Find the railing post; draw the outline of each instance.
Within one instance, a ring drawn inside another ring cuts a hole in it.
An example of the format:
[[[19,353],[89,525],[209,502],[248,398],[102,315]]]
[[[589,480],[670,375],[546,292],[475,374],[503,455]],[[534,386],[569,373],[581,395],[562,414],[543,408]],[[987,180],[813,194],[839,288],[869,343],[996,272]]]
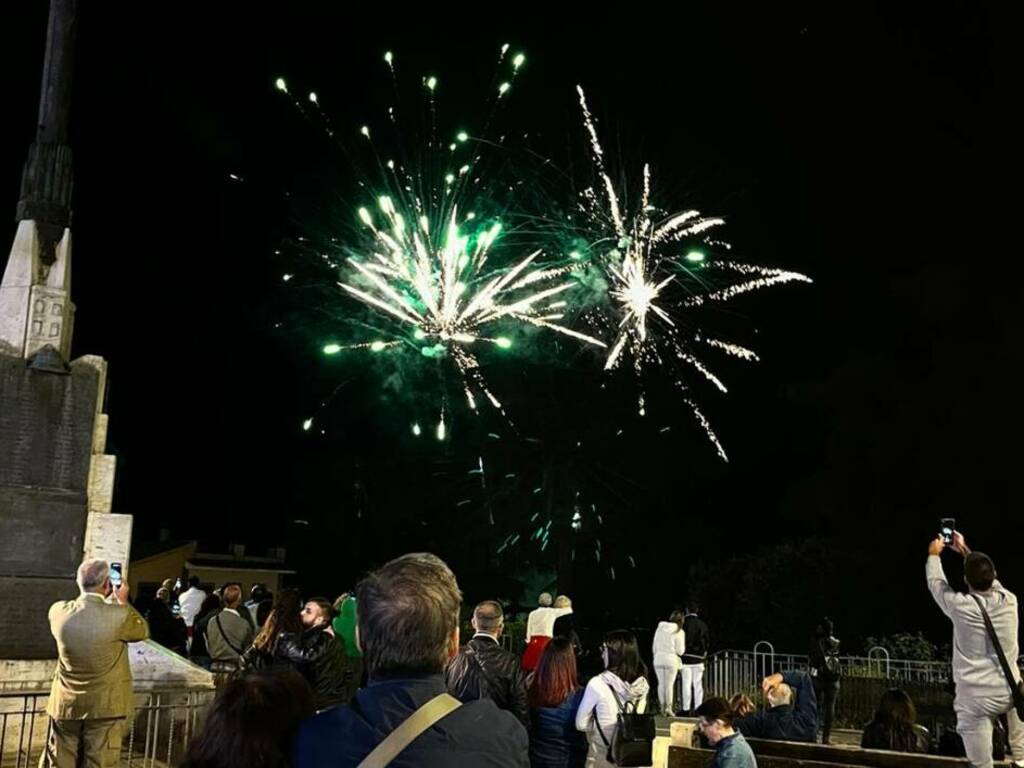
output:
[[[886,648],[879,646],[873,646],[868,652],[869,668],[870,666],[870,662],[876,657],[876,652],[881,652],[877,654],[879,663],[879,672],[881,672],[881,661],[884,657],[885,665],[885,678],[888,679],[891,677],[890,662],[890,655]]]

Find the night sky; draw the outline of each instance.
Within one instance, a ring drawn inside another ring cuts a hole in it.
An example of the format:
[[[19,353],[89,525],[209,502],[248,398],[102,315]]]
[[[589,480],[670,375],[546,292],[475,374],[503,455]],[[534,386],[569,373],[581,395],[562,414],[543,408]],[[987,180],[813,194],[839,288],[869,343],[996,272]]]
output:
[[[1021,305],[1018,237],[1000,233],[1017,215],[1019,155],[1010,142],[1007,21],[980,3],[921,2],[838,9],[823,3],[732,7],[709,3],[656,11],[554,13],[549,5],[442,10],[432,17],[378,6],[358,10],[194,11],[162,16],[96,3],[81,8],[73,103],[75,354],[102,354],[110,363],[108,450],[119,455],[114,511],[135,515],[136,542],[153,541],[161,528],[220,547],[233,540],[259,548],[287,543],[306,589],[334,594],[388,556],[426,547],[451,561],[470,600],[507,589],[501,579],[559,565],[558,547],[494,554],[508,534],[531,531],[532,491],[547,476],[555,510],[564,510],[577,489],[604,512],[602,525],[579,532],[578,560],[560,565],[581,612],[596,622],[649,622],[689,594],[688,570],[724,575],[700,595],[720,597],[719,618],[743,580],[720,565],[730,557],[775,551],[783,563],[780,583],[805,586],[764,606],[763,626],[734,631],[731,642],[801,635],[827,610],[843,638],[921,629],[942,643],[948,634],[922,583],[925,548],[941,517],[955,517],[974,547],[992,554],[1008,587],[1022,589],[1014,539],[1019,536]],[[301,96],[314,89],[340,133],[383,121],[391,90],[381,56],[390,49],[412,85],[425,73],[439,76],[438,113],[448,126],[478,111],[505,41],[529,57],[511,95],[510,118],[555,159],[586,156],[573,86],[583,84],[604,136],[627,172],[651,162],[663,199],[727,217],[726,237],[743,260],[807,272],[815,285],[781,287],[735,302],[736,318],[763,362],[721,367],[731,393],[699,389],[699,398],[731,456],[723,465],[685,409],[665,392],[644,421],[635,417],[629,379],[601,383],[600,362],[583,356],[560,368],[561,348],[491,372],[517,418],[518,433],[486,414],[458,424],[460,440],[416,439],[380,392],[380,374],[360,358],[324,359],[302,288],[283,284],[282,273],[302,271],[283,246],[302,233],[328,233],[342,211],[351,216],[355,178],[340,154],[273,89],[279,75]],[[45,34],[45,3],[0,23],[8,136],[0,155],[0,209],[9,211],[3,241],[11,243],[21,168],[33,131]],[[300,425],[337,387],[335,398],[307,434]],[[487,496],[472,471],[480,454],[491,468]]]

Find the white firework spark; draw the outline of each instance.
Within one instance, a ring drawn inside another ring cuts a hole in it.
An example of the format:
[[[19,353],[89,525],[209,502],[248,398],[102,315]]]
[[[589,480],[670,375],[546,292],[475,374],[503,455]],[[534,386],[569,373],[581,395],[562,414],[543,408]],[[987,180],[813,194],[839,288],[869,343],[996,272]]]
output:
[[[535,265],[542,253],[536,250],[507,268],[497,268],[487,262],[502,229],[499,220],[487,225],[472,218],[459,222],[457,206],[452,206],[439,231],[433,231],[428,206],[415,196],[403,214],[389,195],[379,197],[380,227],[366,207],[357,213],[372,237],[363,252],[349,257],[350,276],[337,284],[351,296],[386,315],[411,331],[426,357],[449,353],[461,376],[468,404],[476,409],[471,383],[498,409],[502,407],[481,374],[473,345],[488,344],[507,349],[513,344],[509,338],[498,334],[498,326],[512,321],[541,327],[603,348],[603,341],[563,325],[565,293],[577,285],[564,277],[568,269]]]
[[[610,244],[595,260],[608,279],[610,296],[618,316],[616,335],[605,361],[605,370],[616,370],[626,358],[630,359],[639,383],[638,408],[640,415],[646,414],[646,401],[641,377],[648,363],[661,367],[675,359],[694,370],[723,393],[728,391],[721,380],[695,352],[703,344],[742,360],[758,360],[755,352],[732,342],[703,336],[682,323],[683,311],[712,303],[721,303],[748,292],[788,282],[812,282],[808,277],[795,272],[729,261],[705,261],[702,253],[694,251],[684,255],[677,244],[701,236],[706,245],[719,244],[706,238],[704,233],[725,223],[720,217],[703,217],[696,209],[663,216],[650,203],[651,174],[649,166],[644,165],[641,201],[634,215],[624,214],[617,190],[605,167],[605,155],[582,88],[577,89],[595,167],[604,191],[603,199],[590,188],[583,193],[583,210],[603,232],[595,245]],[[705,415],[690,396],[684,395],[683,399],[724,461],[727,455]],[[730,273],[740,281],[722,285],[696,278],[695,270]],[[675,383],[682,390],[689,388],[682,378]]]

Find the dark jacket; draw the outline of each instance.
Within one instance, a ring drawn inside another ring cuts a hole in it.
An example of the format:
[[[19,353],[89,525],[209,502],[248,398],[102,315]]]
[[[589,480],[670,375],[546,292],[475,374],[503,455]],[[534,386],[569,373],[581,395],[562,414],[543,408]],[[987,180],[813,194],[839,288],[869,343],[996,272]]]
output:
[[[838,687],[840,678],[839,662],[838,658],[840,643],[837,638],[827,635],[816,634],[811,638],[809,646],[809,666],[813,677],[817,677],[821,685],[827,687]]]
[[[704,663],[710,647],[710,638],[708,626],[696,613],[686,614],[683,625],[686,651],[681,657],[682,663],[687,665]]]
[[[566,637],[571,643],[578,656],[582,653],[582,644],[577,630],[574,612],[570,612],[557,617],[553,625],[553,637]]]
[[[273,667],[275,661],[274,652],[258,648],[254,645],[250,645],[240,657],[239,664],[240,669],[248,671],[261,671]]]
[[[709,768],[757,768],[756,759],[750,746],[740,732],[720,740],[716,747],[715,755]]]
[[[351,705],[332,708],[302,723],[295,743],[293,768],[351,768],[358,765],[385,737],[421,706],[447,688],[442,674],[406,678],[374,680],[357,692]],[[498,709],[489,698],[466,703],[446,716],[417,738],[390,763],[390,768],[463,768],[467,766],[497,768],[525,768],[529,765],[527,730],[509,713]]]
[[[734,725],[735,729],[748,737],[779,740],[815,742],[817,728],[817,709],[816,698],[812,680],[805,671],[791,671],[783,674],[783,681],[793,689],[794,701],[793,705],[781,705],[767,709],[737,720]]]
[[[586,734],[576,729],[575,724],[576,713],[583,695],[583,689],[578,689],[558,707],[542,707],[530,709],[530,728],[529,755],[531,768],[581,768],[585,765],[588,748]]]
[[[150,629],[150,638],[154,641],[175,652],[182,655],[186,654],[187,636],[187,630],[183,619],[174,615],[168,605],[158,598],[151,606],[146,616]]]
[[[865,726],[862,735],[861,747],[869,749],[880,749],[924,754],[929,752],[930,740],[928,730],[918,725],[893,728],[889,724],[876,720]]]
[[[275,650],[275,663],[284,662],[292,664],[308,681],[314,693],[316,710],[349,702],[355,690],[343,646],[331,633],[328,626],[315,626],[306,630],[300,635],[289,632],[281,632]]]
[[[448,691],[462,702],[466,702],[484,698],[491,698],[500,709],[508,710],[526,726],[529,722],[529,715],[524,672],[521,667],[519,658],[502,648],[497,640],[488,635],[478,634],[462,647],[449,664],[445,674]]]
[[[189,652],[190,657],[194,659],[208,659],[210,655],[206,643],[206,634],[209,621],[219,612],[220,608],[216,608],[208,611],[195,619],[193,630],[193,637]]]

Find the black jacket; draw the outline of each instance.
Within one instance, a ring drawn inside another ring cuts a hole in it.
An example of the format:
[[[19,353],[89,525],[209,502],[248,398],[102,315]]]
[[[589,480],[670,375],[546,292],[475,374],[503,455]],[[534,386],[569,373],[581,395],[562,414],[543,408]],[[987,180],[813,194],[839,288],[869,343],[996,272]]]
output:
[[[681,658],[683,664],[701,664],[705,662],[710,647],[710,638],[708,626],[697,614],[692,613],[685,616],[683,627],[686,651]]]
[[[529,722],[529,715],[525,679],[519,658],[502,648],[496,639],[487,635],[478,634],[459,650],[458,654],[449,664],[445,674],[448,691],[462,702],[491,698],[500,709],[508,710],[527,726]]]
[[[306,678],[314,692],[316,709],[320,710],[337,704],[348,703],[354,692],[352,675],[343,646],[329,630],[329,626],[323,625],[307,629],[300,635],[288,632],[281,633],[275,651],[275,662],[284,661],[293,665]]]
[[[841,642],[836,638],[828,635],[815,634],[811,639],[809,646],[809,664],[812,676],[817,677],[820,683],[825,686],[838,686],[840,675],[838,656]]]
[[[406,678],[373,680],[365,687],[358,690],[351,705],[332,708],[302,723],[296,739],[292,763],[294,768],[351,768],[358,765],[385,737],[422,705],[446,689],[442,674]],[[529,768],[527,731],[510,713],[499,710],[491,700],[483,699],[466,703],[450,713],[417,738],[389,764],[393,768]]]
[[[793,705],[781,705],[761,711],[735,721],[734,727],[746,737],[780,740],[814,742],[817,734],[817,704],[812,680],[805,671],[791,671],[783,674],[783,681],[793,689],[794,699]]]

